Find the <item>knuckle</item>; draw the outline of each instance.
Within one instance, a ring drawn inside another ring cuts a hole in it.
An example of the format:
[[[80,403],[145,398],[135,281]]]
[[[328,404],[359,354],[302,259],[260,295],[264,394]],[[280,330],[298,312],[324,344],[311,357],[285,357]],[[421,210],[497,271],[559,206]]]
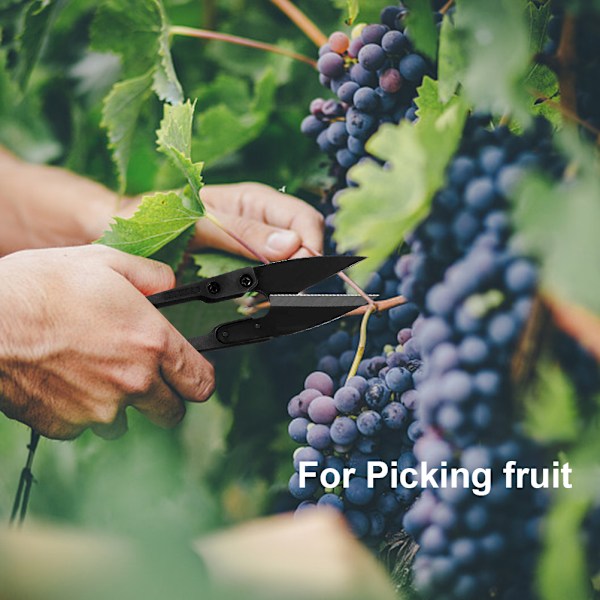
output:
[[[152,370],[144,368],[139,368],[127,374],[121,383],[121,389],[125,396],[141,396],[149,394],[153,387],[155,378]]]
[[[92,422],[98,424],[104,425],[108,425],[112,424],[115,420],[117,415],[117,411],[116,407],[106,403],[99,403],[94,406],[92,413]]]

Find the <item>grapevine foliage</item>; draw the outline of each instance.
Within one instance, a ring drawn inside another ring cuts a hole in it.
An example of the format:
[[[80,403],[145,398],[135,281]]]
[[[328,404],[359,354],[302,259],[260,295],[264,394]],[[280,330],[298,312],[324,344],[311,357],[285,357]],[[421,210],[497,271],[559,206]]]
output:
[[[421,598],[587,600],[599,569],[600,499],[596,484],[600,438],[598,431],[600,279],[597,226],[600,221],[597,149],[600,121],[600,2],[503,0],[409,1],[388,6],[374,0],[335,0],[347,13],[346,26],[323,7],[322,24],[332,32],[315,57],[319,73],[300,72],[285,58],[265,58],[214,45],[197,58],[186,44],[177,45],[170,17],[196,26],[197,2],[149,0],[66,3],[37,0],[0,0],[0,141],[28,159],[66,165],[130,194],[146,194],[134,217],[116,220],[99,242],[171,264],[183,278],[206,277],[241,266],[239,260],[218,254],[195,255],[187,264],[184,256],[196,223],[207,214],[199,195],[205,181],[259,178],[298,194],[322,187],[322,201],[308,194],[327,219],[327,251],[368,255],[352,272],[367,292],[385,299],[404,295],[404,303],[370,316],[360,337],[358,322],[349,319],[292,341],[278,340],[267,349],[238,350],[217,365],[237,375],[220,379],[221,403],[211,409],[215,427],[196,426],[196,468],[212,482],[216,479],[208,464],[261,475],[250,482],[221,481],[224,522],[264,512],[267,482],[292,493],[277,497],[285,509],[317,510],[324,505],[342,512],[355,535],[386,558],[393,572],[410,572],[401,590]],[[367,460],[382,460],[386,465],[501,469],[508,459],[536,468],[567,457],[574,469],[575,490],[507,489],[497,476],[485,498],[463,489],[393,488],[384,482],[369,490],[365,478]],[[299,486],[300,462],[313,460],[318,471],[357,469],[347,489],[312,481]],[[272,24],[269,10],[240,11],[225,4],[220,8],[243,34]],[[310,47],[277,21],[279,43],[311,53]],[[78,22],[91,23],[90,42],[70,38]],[[72,111],[61,131],[59,111],[48,110],[58,97]],[[182,312],[170,317],[186,332],[199,321]],[[356,373],[350,373],[360,341],[366,346]],[[70,80],[77,81],[75,98],[62,96]],[[398,540],[410,549],[393,561]],[[343,292],[338,281],[326,283],[324,291]],[[289,423],[280,407],[287,394]]]

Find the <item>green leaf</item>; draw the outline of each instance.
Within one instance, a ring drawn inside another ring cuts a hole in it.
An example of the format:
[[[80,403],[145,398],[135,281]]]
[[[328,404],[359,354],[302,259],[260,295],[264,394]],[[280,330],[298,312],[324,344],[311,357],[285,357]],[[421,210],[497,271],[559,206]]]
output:
[[[207,165],[213,164],[222,158],[231,154],[257,138],[269,123],[269,117],[273,109],[276,86],[275,74],[271,69],[267,69],[256,84],[254,97],[246,110],[233,109],[224,103],[219,104],[199,113],[197,120],[197,134],[194,140],[194,154],[204,158]]]
[[[109,231],[105,232],[98,242],[135,255],[149,257],[183,234],[189,232],[199,218],[203,216],[202,212],[188,208],[186,200],[181,193],[174,191],[168,191],[145,196],[136,213],[129,219],[116,218]]]
[[[195,105],[188,100],[183,104],[172,106],[168,104],[164,104],[164,116],[157,134],[157,142],[159,151],[165,154],[176,168],[185,176],[192,191],[191,199],[193,204],[193,208],[204,215],[205,210],[199,194],[203,184],[201,175],[203,163],[193,163],[190,156],[191,152],[191,145],[192,127]]]
[[[573,130],[561,132],[559,139],[571,161],[569,179],[560,185],[537,174],[531,176],[525,181],[523,189],[516,198],[515,220],[529,250],[539,257],[542,264],[542,284],[552,294],[585,307],[596,313],[600,313],[600,278],[590,277],[590,273],[596,273],[600,262],[600,247],[597,225],[600,221],[600,180],[597,174],[597,165],[592,147],[581,140]]]
[[[415,125],[405,120],[398,125],[384,125],[367,143],[368,152],[388,164],[385,168],[372,161],[355,166],[350,172],[351,178],[359,187],[348,189],[341,194],[339,211],[336,215],[335,239],[341,252],[352,250],[369,257],[353,269],[353,276],[362,281],[388,257],[403,241],[406,234],[411,231],[426,214],[434,193],[442,186],[446,166],[458,146],[468,109],[460,98],[455,96],[447,105],[439,102],[437,83],[426,77],[416,99],[419,119]]]
[[[544,600],[563,600],[567,598],[575,600],[584,600],[590,597],[589,592],[589,582],[586,564],[585,546],[581,539],[581,527],[589,506],[589,499],[573,493],[574,490],[567,490],[553,506],[547,519],[545,541],[545,548],[540,560],[538,579],[540,591]]]
[[[162,28],[159,43],[159,54],[160,60],[157,65],[154,77],[154,88],[155,92],[161,101],[177,104],[182,103],[184,99],[184,93],[175,71],[172,59],[170,48],[169,28],[163,11],[161,6],[162,22]]]
[[[138,76],[154,68],[161,51],[161,36],[164,30],[163,13],[162,6],[158,0],[129,0],[125,3],[121,0],[102,0],[97,12],[91,28],[91,37],[93,49],[103,52],[111,52],[120,55],[122,59],[124,73],[126,77]]]
[[[102,126],[107,129],[109,144],[117,168],[120,192],[124,194],[126,187],[126,176],[131,150],[131,146],[139,116],[143,105],[150,95],[152,82],[152,76],[150,72],[141,76],[117,83],[106,97],[104,101],[103,110]]]
[[[346,0],[347,4],[347,10],[348,16],[346,22],[348,25],[352,25],[357,17],[359,13],[359,0]]]
[[[576,440],[579,433],[579,426],[577,404],[577,399],[573,388],[565,375],[557,365],[542,361],[537,371],[536,384],[529,397],[525,399],[526,413],[525,426],[526,430],[531,437],[544,443],[561,442],[571,442]]]
[[[199,268],[197,272],[198,277],[209,278],[234,270],[256,264],[240,257],[223,253],[202,253],[191,255],[195,265]]]
[[[31,73],[40,56],[52,26],[53,21],[64,2],[60,0],[36,0],[25,9],[16,41],[16,48],[17,62],[15,68],[15,78],[22,90],[27,86]]]
[[[527,5],[525,0],[462,0],[457,5],[455,20],[458,34],[464,38],[465,58],[469,67],[465,72],[462,83],[469,98],[478,110],[489,111],[495,114],[504,114],[509,113],[524,123],[528,121],[530,101],[522,84],[527,74],[532,56],[530,52],[530,34],[527,21]]]
[[[442,22],[439,45],[438,68],[439,97],[442,102],[447,102],[455,92],[463,76],[465,67],[463,39],[457,30],[450,15],[445,15]]]
[[[434,21],[433,14],[430,4],[421,0],[405,0],[405,4],[409,10],[407,18],[407,26],[410,30],[410,36],[414,43],[416,49],[427,56],[434,62],[437,57],[438,31]]]

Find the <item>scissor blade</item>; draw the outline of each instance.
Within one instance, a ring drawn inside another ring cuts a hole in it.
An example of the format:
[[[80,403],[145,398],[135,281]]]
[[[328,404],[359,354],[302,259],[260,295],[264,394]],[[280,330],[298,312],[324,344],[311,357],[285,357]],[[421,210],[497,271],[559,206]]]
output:
[[[201,352],[239,345],[261,342],[275,337],[297,333],[322,325],[341,317],[355,309],[367,304],[366,300],[360,296],[340,295],[271,295],[269,312],[263,318],[249,318],[225,324],[215,328],[210,334],[189,340],[193,346]]]
[[[345,256],[320,256],[314,257],[288,260],[255,267],[254,272],[258,279],[257,289],[268,294],[293,294],[298,293],[351,266],[363,260],[365,257]]]
[[[360,296],[338,295],[295,295],[275,295],[270,297],[270,306],[268,314],[260,320],[263,328],[273,335],[286,335],[299,332],[313,328],[329,322],[341,317],[355,309],[367,304],[366,300]]]

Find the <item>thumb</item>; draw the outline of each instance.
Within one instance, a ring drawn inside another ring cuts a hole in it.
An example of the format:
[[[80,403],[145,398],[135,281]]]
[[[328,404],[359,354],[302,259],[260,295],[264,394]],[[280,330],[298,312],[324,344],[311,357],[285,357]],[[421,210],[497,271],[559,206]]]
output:
[[[154,260],[132,255],[111,248],[107,248],[102,250],[106,258],[108,266],[124,277],[144,295],[150,295],[162,291],[173,288],[176,282],[174,273],[168,265]]]
[[[296,231],[274,227],[253,219],[214,212],[224,226],[246,242],[249,246],[261,253],[270,261],[284,260],[295,254],[300,248],[302,244],[301,238]],[[197,223],[196,241],[201,246],[209,246],[255,259],[254,255],[242,246],[229,235],[206,219],[202,219]]]

